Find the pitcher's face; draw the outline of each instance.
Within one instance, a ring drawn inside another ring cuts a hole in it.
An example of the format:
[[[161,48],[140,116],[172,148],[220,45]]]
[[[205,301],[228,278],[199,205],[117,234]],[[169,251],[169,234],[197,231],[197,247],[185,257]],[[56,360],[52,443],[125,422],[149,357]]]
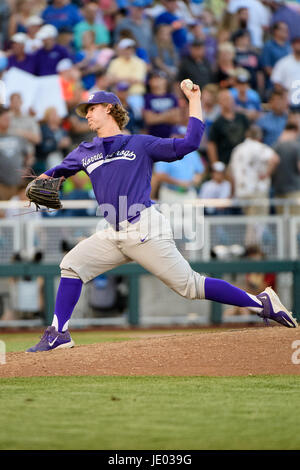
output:
[[[100,104],[93,104],[88,107],[88,109],[86,115],[86,119],[88,120],[88,124],[91,130],[95,131],[100,128],[106,123],[111,106],[110,104],[106,105]]]

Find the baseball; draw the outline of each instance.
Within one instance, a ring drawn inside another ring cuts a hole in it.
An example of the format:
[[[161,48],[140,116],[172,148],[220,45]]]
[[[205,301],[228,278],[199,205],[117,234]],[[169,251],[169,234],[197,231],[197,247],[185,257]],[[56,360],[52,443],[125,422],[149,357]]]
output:
[[[186,79],[182,81],[180,85],[180,86],[182,90],[184,85],[188,90],[192,90],[194,85],[192,81],[190,79]]]

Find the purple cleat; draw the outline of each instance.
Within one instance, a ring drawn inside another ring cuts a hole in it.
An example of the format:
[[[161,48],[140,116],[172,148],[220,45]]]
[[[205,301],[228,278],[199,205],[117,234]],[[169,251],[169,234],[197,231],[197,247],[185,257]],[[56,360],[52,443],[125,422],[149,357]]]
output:
[[[259,316],[263,318],[267,324],[269,319],[279,323],[284,326],[290,328],[294,328],[298,327],[297,321],[293,318],[292,313],[287,310],[280,301],[279,297],[277,295],[272,288],[268,287],[256,297],[261,301],[263,305],[263,309],[262,313],[258,313]]]
[[[49,351],[54,349],[65,348],[72,348],[75,344],[70,335],[68,330],[62,333],[57,331],[54,326],[49,326],[45,331],[38,344],[28,349],[26,352],[36,352]]]

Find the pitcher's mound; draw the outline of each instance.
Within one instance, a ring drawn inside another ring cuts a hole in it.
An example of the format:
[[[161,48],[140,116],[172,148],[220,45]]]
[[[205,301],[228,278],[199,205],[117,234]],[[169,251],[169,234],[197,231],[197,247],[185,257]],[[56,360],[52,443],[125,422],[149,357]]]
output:
[[[40,353],[7,353],[7,364],[0,366],[0,377],[92,375],[133,375],[206,376],[230,376],[268,374],[300,374],[300,364],[294,364],[292,359],[296,362],[300,362],[300,330],[280,327],[254,328],[211,333],[186,333],[168,334],[121,342],[107,343],[79,346],[72,349],[63,349]]]

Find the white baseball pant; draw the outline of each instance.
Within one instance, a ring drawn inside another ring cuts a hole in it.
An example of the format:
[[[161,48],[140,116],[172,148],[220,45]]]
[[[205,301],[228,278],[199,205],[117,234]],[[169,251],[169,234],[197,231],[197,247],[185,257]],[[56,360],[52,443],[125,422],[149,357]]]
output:
[[[168,219],[153,206],[142,211],[139,222],[133,223],[126,221],[120,223],[120,230],[117,231],[110,225],[77,244],[63,259],[60,265],[62,277],[79,278],[86,283],[101,274],[123,264],[133,261],[138,263],[151,273],[157,277],[178,294],[189,299],[204,299],[204,283],[205,277],[194,271],[176,248],[171,227]]]

